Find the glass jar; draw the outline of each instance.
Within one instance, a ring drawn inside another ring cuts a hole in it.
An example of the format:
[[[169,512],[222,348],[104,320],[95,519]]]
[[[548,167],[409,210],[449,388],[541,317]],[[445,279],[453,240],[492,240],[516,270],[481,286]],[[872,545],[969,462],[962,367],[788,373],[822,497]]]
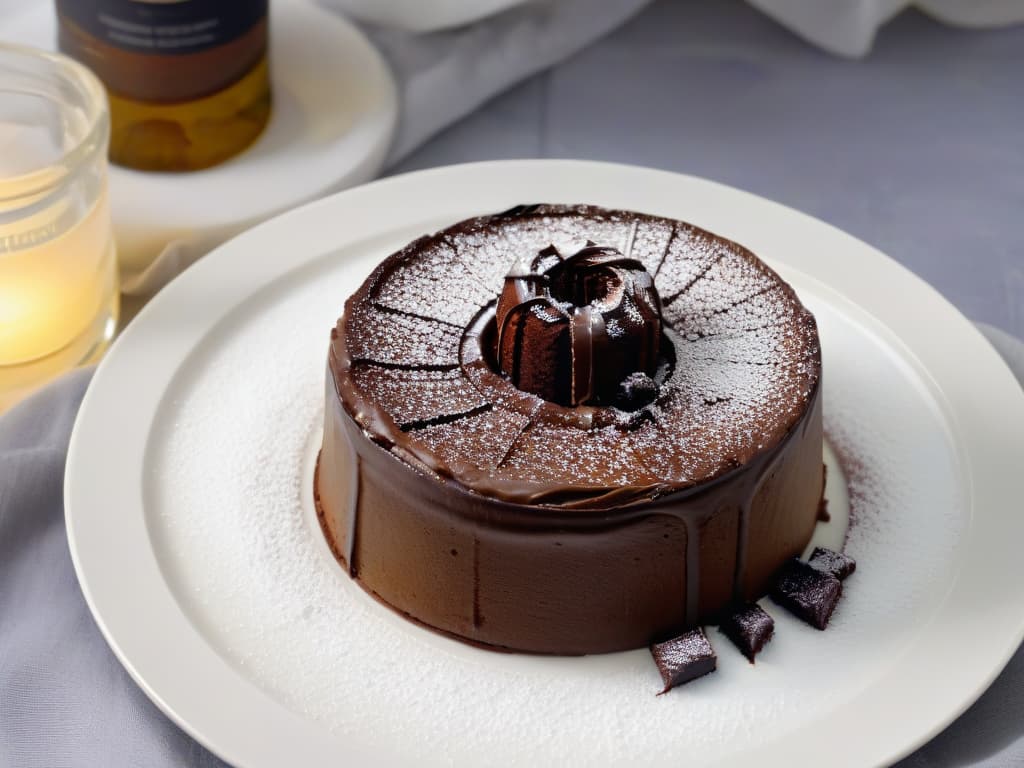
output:
[[[116,253],[108,201],[107,158],[110,124],[104,87],[90,71],[67,57],[0,43],[0,412],[32,389],[60,373],[98,358],[114,334],[119,305]]]

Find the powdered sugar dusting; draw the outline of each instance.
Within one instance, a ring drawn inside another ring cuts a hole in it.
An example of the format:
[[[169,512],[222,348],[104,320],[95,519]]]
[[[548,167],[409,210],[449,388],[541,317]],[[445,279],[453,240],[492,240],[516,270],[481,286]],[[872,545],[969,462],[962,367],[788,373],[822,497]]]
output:
[[[735,465],[744,462],[778,438],[758,424],[765,408],[783,416],[777,424],[793,423],[800,416],[808,388],[815,379],[809,372],[803,378],[781,365],[759,365],[687,356],[696,344],[685,344],[680,346],[676,372],[667,386],[674,388],[677,429],[663,429],[658,436],[663,448],[649,459],[649,469],[657,476],[668,477],[680,476],[698,478],[714,473],[723,463]]]
[[[389,269],[376,280],[369,298],[383,306],[464,327],[483,306],[494,298],[494,292],[474,279],[468,279],[462,271],[454,249],[445,242],[432,239],[420,247],[412,246],[397,257],[393,269]]]
[[[818,316],[825,358],[825,427],[846,458],[857,518],[846,547],[859,564],[825,634],[764,603],[776,621],[776,636],[752,667],[719,633],[708,633],[719,660],[717,673],[657,698],[663,684],[647,650],[578,659],[537,658],[481,651],[438,637],[391,614],[360,592],[328,553],[311,511],[311,467],[320,438],[326,332],[338,313],[338,299],[358,287],[351,261],[338,259],[261,297],[259,305],[233,315],[186,364],[168,392],[152,434],[144,510],[162,570],[185,613],[220,655],[276,700],[335,735],[339,762],[357,745],[371,745],[383,761],[437,765],[635,764],[669,765],[756,754],[757,746],[822,717],[884,676],[909,642],[925,631],[956,570],[957,544],[966,519],[951,431],[926,382],[898,353],[900,345],[871,329],[871,319],[849,307],[836,308],[815,293],[814,284],[794,284]],[[361,261],[366,274],[380,252]]]
[[[673,290],[664,290],[662,300],[667,303],[676,294],[695,282],[718,260],[724,257],[727,244],[714,238],[708,233],[695,227],[681,223],[677,228],[665,255],[653,273],[657,286],[673,286]]]
[[[743,247],[682,222],[590,207],[539,206],[524,213],[472,219],[408,246],[376,278],[368,299],[449,323],[472,317],[496,296],[513,265],[552,245],[567,256],[591,242],[615,247],[642,261],[653,275],[663,302],[665,324],[675,331],[677,364],[658,401],[656,419],[627,440],[621,429],[604,432],[532,423],[518,439],[495,446],[493,431],[477,429],[477,420],[457,420],[441,429],[408,432],[413,443],[434,453],[459,478],[455,466],[487,471],[499,480],[529,483],[562,480],[589,487],[625,485],[660,487],[666,484],[684,484],[717,473],[775,443],[802,414],[816,387],[818,345],[815,324],[782,281]],[[385,395],[389,402],[418,401],[420,384],[412,378],[396,381]],[[430,393],[439,408],[435,416],[466,410],[462,389],[447,403],[436,386]],[[408,339],[379,332],[374,340],[387,346],[409,348]],[[659,442],[671,447],[667,455],[646,459]],[[606,332],[613,337],[619,331],[615,317],[606,318]],[[349,338],[359,338],[358,317],[349,323]],[[361,389],[370,402],[378,397],[372,386]],[[540,318],[547,309],[539,306],[531,308]],[[501,401],[492,403],[498,411],[506,409]],[[415,363],[425,359],[418,348]],[[387,350],[388,359],[401,356]],[[495,453],[505,458],[495,464]]]
[[[490,409],[484,412],[472,415],[446,424],[442,424],[416,431],[417,443],[427,448],[449,466],[458,467],[466,461],[465,456],[472,456],[475,469],[494,470],[505,456],[509,448],[529,422],[529,418],[513,411]]]
[[[582,478],[601,487],[627,486],[632,483],[653,485],[659,482],[658,476],[650,472],[645,465],[637,463],[635,456],[643,451],[638,449],[657,445],[659,431],[650,421],[636,431],[625,433],[615,427],[584,431],[576,429],[556,429],[540,424],[534,425],[523,432],[514,445],[502,467],[503,474],[538,483],[557,483],[568,478]]]
[[[356,364],[350,373],[356,385],[374,391],[377,401],[394,419],[401,426],[471,411],[487,404],[478,391],[468,383],[458,370],[448,371],[390,369],[372,365]]]
[[[660,219],[650,219],[637,222],[631,250],[626,254],[641,261],[650,275],[655,275],[665,258],[671,241],[674,239],[677,227],[674,223]]]
[[[554,245],[562,255],[570,255],[586,246],[588,240],[622,250],[626,247],[630,225],[621,215],[593,208],[589,213],[567,215],[564,209],[555,209],[557,213],[548,213],[546,206],[540,215],[497,220],[501,229],[494,229],[494,219],[483,217],[474,221],[466,230],[448,235],[446,239],[452,243],[459,255],[461,263],[485,285],[491,288],[491,300],[501,289],[504,277],[519,258],[533,259],[543,248]]]
[[[349,353],[354,360],[367,360],[393,366],[431,366],[444,365],[457,366],[459,362],[459,349],[462,333],[458,327],[428,319],[386,312],[369,303],[361,303],[351,309],[348,320],[362,329],[359,335],[348,340]]]
[[[682,286],[664,283],[664,308],[665,318],[670,324],[685,327],[690,319],[707,318],[730,311],[737,306],[746,304],[761,297],[768,291],[782,289],[778,279],[762,270],[747,257],[737,252],[723,251],[720,257],[712,261],[704,271]],[[751,306],[763,309],[769,306],[760,301]],[[765,320],[777,319],[762,312],[761,317]]]

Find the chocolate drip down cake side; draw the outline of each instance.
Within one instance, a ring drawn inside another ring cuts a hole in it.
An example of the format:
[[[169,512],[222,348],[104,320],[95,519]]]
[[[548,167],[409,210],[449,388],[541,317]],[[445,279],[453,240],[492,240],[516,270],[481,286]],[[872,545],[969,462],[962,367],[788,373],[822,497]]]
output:
[[[533,205],[468,220],[414,242],[384,261],[349,300],[330,339],[324,438],[317,471],[317,504],[323,527],[337,558],[363,589],[416,622],[474,644],[510,650],[556,654],[598,653],[644,647],[725,616],[768,593],[781,569],[809,544],[823,492],[820,350],[815,320],[781,278],[743,247],[681,221],[587,206]]]

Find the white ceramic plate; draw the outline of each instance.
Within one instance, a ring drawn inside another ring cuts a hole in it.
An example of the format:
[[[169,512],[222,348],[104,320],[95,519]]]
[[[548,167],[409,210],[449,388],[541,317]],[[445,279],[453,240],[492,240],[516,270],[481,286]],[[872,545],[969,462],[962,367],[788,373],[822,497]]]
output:
[[[928,286],[874,249],[817,220],[749,194],[691,177],[624,166],[562,161],[522,161],[443,168],[380,181],[304,207],[246,232],[188,270],[148,305],[110,351],[86,395],[71,442],[66,477],[67,530],[82,589],[105,636],[134,679],[165,712],[210,749],[239,766],[373,764],[701,764],[791,766],[824,760],[835,766],[888,764],[935,734],[980,695],[1017,647],[1024,631],[1024,592],[1018,588],[1019,546],[1024,530],[1017,508],[1019,463],[1024,451],[1024,395],[1010,372],[970,323]],[[826,430],[847,471],[853,516],[847,548],[860,562],[828,631],[820,634],[776,609],[777,637],[752,667],[716,632],[710,637],[719,655],[719,672],[660,698],[657,670],[645,650],[571,660],[495,654],[461,645],[406,623],[364,596],[330,559],[311,519],[309,470],[319,437],[327,335],[346,298],[380,259],[408,240],[472,214],[538,201],[596,203],[683,218],[748,245],[778,268],[817,315],[823,343]]]
[[[207,250],[258,221],[338,189],[367,181],[380,171],[397,121],[398,101],[394,80],[382,58],[361,31],[337,13],[318,7],[309,0],[275,0],[271,4],[271,66],[274,107],[269,125],[253,146],[226,163],[204,171],[182,174],[140,172],[112,165],[110,172],[112,207],[122,269],[129,274],[140,272],[170,244],[182,240]],[[56,17],[53,2],[32,2],[0,17],[0,39],[52,50],[56,44]]]

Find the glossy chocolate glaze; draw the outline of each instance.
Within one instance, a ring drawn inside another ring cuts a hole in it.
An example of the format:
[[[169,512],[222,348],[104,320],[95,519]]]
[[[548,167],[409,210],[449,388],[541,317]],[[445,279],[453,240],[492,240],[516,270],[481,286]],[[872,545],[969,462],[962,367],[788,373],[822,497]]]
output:
[[[718,616],[731,605],[763,595],[779,565],[802,550],[813,531],[822,490],[820,360],[814,322],[787,285],[741,247],[680,222],[588,207],[535,206],[523,212],[471,220],[414,243],[383,263],[349,301],[332,339],[318,496],[324,527],[340,559],[361,585],[383,601],[428,626],[482,645],[545,653],[579,654],[637,648]],[[549,237],[567,252],[589,240],[607,243],[654,274],[665,306],[658,367],[659,396],[635,412],[597,406],[564,407],[513,387],[496,360],[495,307],[515,251],[542,252]]]
[[[641,261],[627,257],[614,248],[591,244],[572,255],[562,256],[554,245],[541,251],[531,262],[523,261],[507,276],[495,311],[496,334],[494,356],[496,366],[516,388],[563,405],[609,405],[616,401],[622,383],[631,373],[655,374],[658,368],[661,333],[661,302],[652,280]]]

